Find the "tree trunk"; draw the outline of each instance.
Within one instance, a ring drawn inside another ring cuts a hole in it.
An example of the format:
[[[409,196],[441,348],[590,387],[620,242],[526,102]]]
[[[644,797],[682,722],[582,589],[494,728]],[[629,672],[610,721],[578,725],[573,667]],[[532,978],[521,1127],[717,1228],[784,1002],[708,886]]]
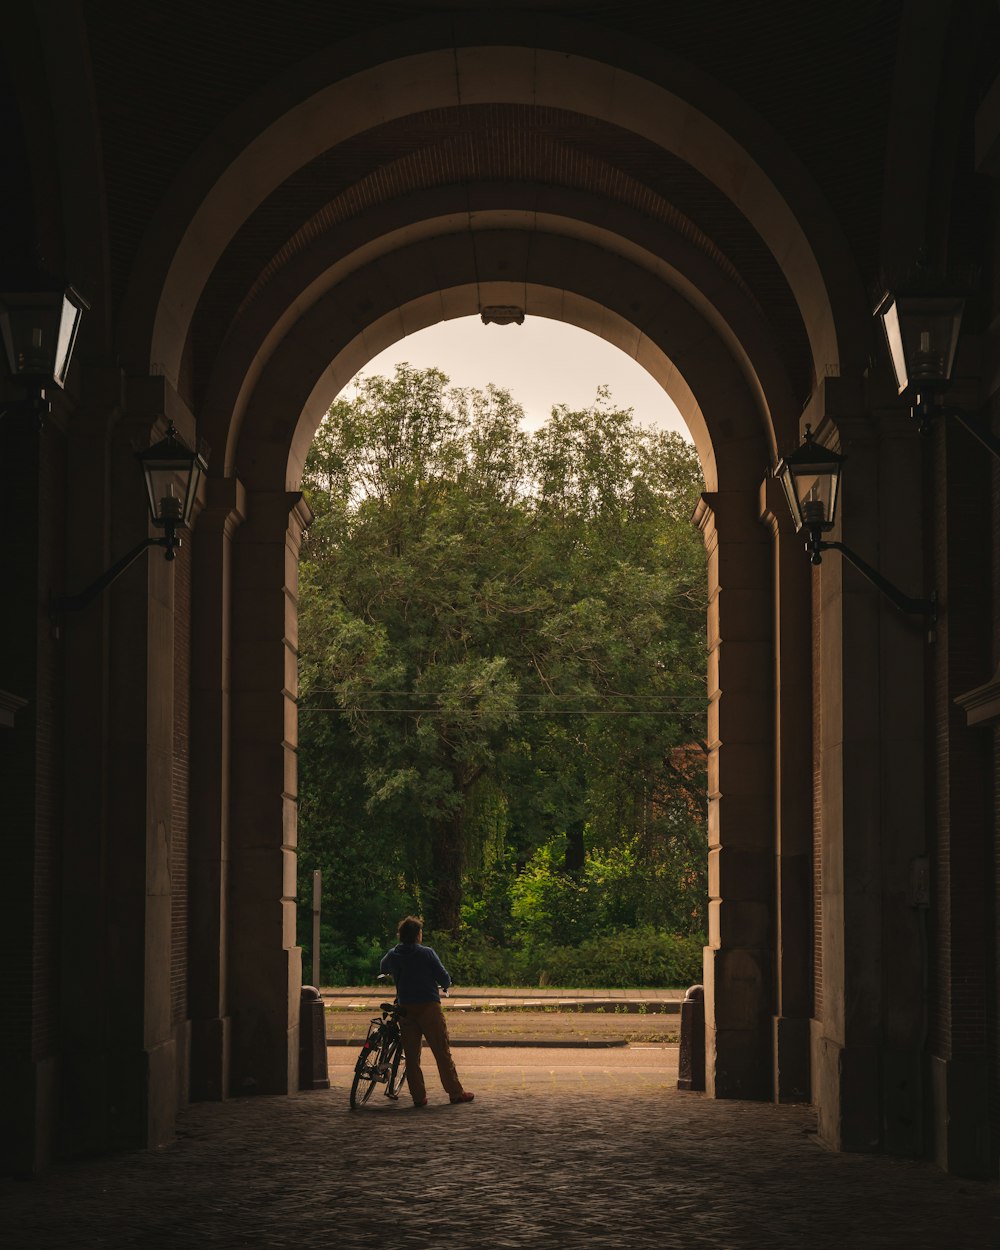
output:
[[[459,809],[451,818],[440,823],[433,843],[433,882],[431,894],[431,930],[458,938],[462,897],[462,885],[465,863],[465,803]]]
[[[583,869],[585,861],[584,828],[584,821],[580,819],[571,822],[566,829],[565,867],[566,873],[577,873]]]

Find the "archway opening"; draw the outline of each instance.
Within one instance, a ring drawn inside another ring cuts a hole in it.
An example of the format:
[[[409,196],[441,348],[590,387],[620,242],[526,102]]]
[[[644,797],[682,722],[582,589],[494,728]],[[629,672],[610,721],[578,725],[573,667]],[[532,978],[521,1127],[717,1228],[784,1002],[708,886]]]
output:
[[[769,246],[775,224],[797,211],[747,151],[710,122],[704,149],[689,134],[645,133],[646,94],[628,73],[618,76],[620,110],[576,134],[585,97],[562,78],[554,100],[522,106],[521,55],[505,48],[489,54],[501,103],[495,111],[448,98],[438,119],[407,96],[382,112],[396,137],[437,152],[438,126],[457,126],[472,154],[501,153],[484,138],[483,124],[522,138],[522,107],[543,107],[562,144],[588,146],[587,177],[559,185],[540,165],[505,176],[500,166],[425,185],[415,165],[413,186],[386,182],[369,209],[347,193],[323,205],[274,251],[272,223],[301,208],[295,173],[310,177],[351,142],[377,167],[386,133],[364,104],[342,134],[329,112],[342,87],[318,92],[306,148],[282,144],[302,113],[286,94],[266,102],[274,127],[240,138],[238,124],[218,149],[230,161],[209,187],[187,189],[199,205],[184,243],[168,242],[169,259],[154,316],[137,315],[134,329],[162,353],[166,376],[197,402],[199,422],[218,452],[218,525],[230,527],[211,559],[220,576],[232,576],[233,632],[232,706],[240,708],[222,748],[234,789],[228,815],[233,863],[228,994],[239,1004],[230,1084],[237,1089],[266,1069],[260,1088],[284,1088],[295,1031],[299,957],[295,942],[297,560],[309,517],[298,495],[310,446],[333,396],[384,347],[433,324],[505,305],[589,329],[640,363],[673,398],[692,432],[706,488],[696,517],[708,550],[708,774],[711,905],[705,959],[711,1087],[714,1094],[769,1096],[775,743],[771,677],[774,657],[773,530],[762,527],[762,484],[819,371],[836,372],[841,351],[836,309],[847,296],[828,292],[812,239],[827,240],[816,220],[797,222],[777,255]],[[647,208],[598,175],[623,140],[621,128],[635,127],[629,158],[710,162],[690,173],[691,206],[711,204],[703,229],[673,213],[661,186]],[[727,151],[747,178],[735,187],[724,177]],[[727,227],[736,262],[711,236]],[[781,327],[761,317],[762,301],[780,312]],[[247,287],[247,256],[262,262]],[[582,62],[572,66],[571,81],[591,71]],[[242,179],[248,160],[261,177]]]
[[[315,518],[302,546],[299,589],[299,912],[306,978],[343,986],[371,984],[400,914],[418,912],[460,984],[666,989],[699,981],[707,929],[705,547],[691,520],[705,483],[679,413],[655,380],[624,353],[583,329],[539,318],[501,328],[470,318],[425,329],[382,352],[335,399],[307,460],[303,487]],[[319,946],[311,950],[315,871],[321,872],[326,913]]]

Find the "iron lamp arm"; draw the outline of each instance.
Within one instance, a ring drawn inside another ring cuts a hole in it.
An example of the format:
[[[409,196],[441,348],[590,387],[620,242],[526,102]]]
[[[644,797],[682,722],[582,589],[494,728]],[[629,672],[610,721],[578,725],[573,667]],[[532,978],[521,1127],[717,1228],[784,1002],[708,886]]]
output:
[[[918,394],[911,412],[922,434],[928,434],[932,427],[933,419],[937,416],[954,420],[960,425],[995,457],[1000,459],[1000,439],[993,432],[988,423],[972,412],[947,405],[939,394],[932,391]]]
[[[848,546],[839,541],[821,541],[819,531],[810,531],[807,550],[813,563],[821,563],[821,553],[826,550],[836,550],[904,614],[924,616],[932,632],[937,620],[937,597],[934,593],[928,599],[910,597],[901,591]]]
[[[961,425],[996,457],[1000,459],[1000,441],[984,421],[973,414],[957,409],[948,409],[948,415]]]
[[[86,607],[114,582],[149,548],[159,546],[166,548],[165,558],[171,560],[175,558],[174,551],[181,543],[174,530],[171,526],[163,537],[144,539],[113,564],[98,578],[78,594],[53,598],[50,605],[50,615],[55,618],[65,613],[79,611]]]

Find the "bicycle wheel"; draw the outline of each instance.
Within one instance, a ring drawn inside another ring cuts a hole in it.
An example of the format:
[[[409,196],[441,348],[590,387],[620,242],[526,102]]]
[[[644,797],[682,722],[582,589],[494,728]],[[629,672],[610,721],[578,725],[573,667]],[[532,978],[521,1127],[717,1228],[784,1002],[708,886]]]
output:
[[[390,1046],[389,1055],[389,1080],[387,1092],[387,1096],[393,1099],[398,1098],[404,1083],[406,1067],[406,1062],[401,1040],[398,1036]]]
[[[367,1043],[360,1053],[356,1066],[350,1094],[350,1108],[355,1109],[367,1102],[370,1097],[379,1078],[379,1053],[381,1048],[377,1043],[378,1039],[371,1039],[375,1044]]]

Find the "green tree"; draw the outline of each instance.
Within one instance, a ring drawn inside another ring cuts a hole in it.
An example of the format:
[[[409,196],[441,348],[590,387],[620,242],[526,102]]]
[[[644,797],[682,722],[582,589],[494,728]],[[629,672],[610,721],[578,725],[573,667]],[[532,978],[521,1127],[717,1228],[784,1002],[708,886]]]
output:
[[[583,413],[556,408],[548,425],[530,439],[520,431],[521,410],[505,390],[450,390],[441,371],[398,367],[394,377],[363,380],[355,400],[335,403],[307,461],[305,486],[316,517],[304,549],[301,577],[303,843],[317,848],[335,827],[343,839],[361,838],[440,932],[459,933],[464,885],[472,877],[495,882],[526,864],[540,844],[564,836],[563,871],[579,874],[585,868],[584,831],[608,852],[617,839],[645,836],[647,852],[668,844],[657,830],[668,804],[660,780],[679,750],[703,737],[704,555],[688,521],[701,479],[693,452],[681,439],[641,429],[602,392]],[[337,707],[336,725],[314,730],[328,706]],[[504,921],[499,905],[490,911],[494,928]],[[338,793],[352,810],[337,815]],[[331,751],[316,748],[322,732]]]

